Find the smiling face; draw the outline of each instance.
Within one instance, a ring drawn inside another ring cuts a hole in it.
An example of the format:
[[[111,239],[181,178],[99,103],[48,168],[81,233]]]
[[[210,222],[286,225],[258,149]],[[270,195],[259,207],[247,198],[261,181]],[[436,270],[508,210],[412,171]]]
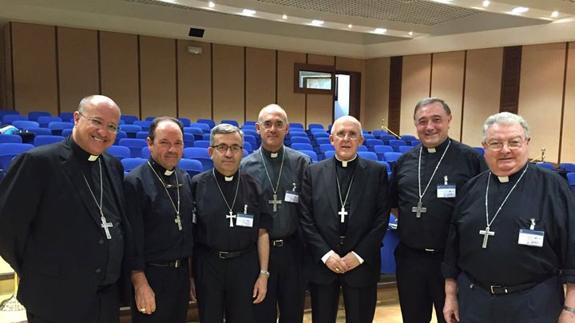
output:
[[[230,176],[236,173],[238,169],[243,155],[242,144],[242,139],[239,133],[235,132],[234,133],[216,134],[213,137],[212,147],[208,147],[208,152],[213,162],[214,168],[220,173],[226,176]]]
[[[349,117],[342,117],[334,122],[330,137],[330,141],[336,152],[335,154],[339,160],[346,161],[351,160],[356,155],[358,148],[363,142],[363,137],[361,128],[359,123],[355,118]]]
[[[514,123],[495,123],[487,129],[485,139],[483,146],[485,150],[484,157],[489,168],[496,176],[509,176],[519,171],[528,161],[529,154],[528,149],[529,140],[526,136],[524,129],[520,124]]]
[[[285,136],[288,132],[289,128],[285,111],[276,105],[270,105],[262,109],[258,118],[258,122],[256,125],[256,132],[260,135],[262,147],[268,151],[275,152],[279,151],[283,145]]]
[[[102,153],[114,143],[116,136],[116,131],[119,123],[120,115],[120,110],[116,104],[110,99],[104,96],[97,95],[83,101],[79,110],[74,112],[74,128],[72,134],[72,139],[85,151],[93,155],[99,155]]]
[[[439,146],[442,143],[448,138],[448,131],[452,117],[445,110],[440,102],[433,102],[418,109],[414,116],[414,120],[418,137],[424,147],[431,148]]]
[[[169,120],[159,122],[154,132],[154,136],[153,140],[148,137],[147,140],[148,146],[152,159],[166,169],[169,170],[173,169],[179,162],[182,157],[184,145],[183,142],[183,135],[179,126],[175,123]]]

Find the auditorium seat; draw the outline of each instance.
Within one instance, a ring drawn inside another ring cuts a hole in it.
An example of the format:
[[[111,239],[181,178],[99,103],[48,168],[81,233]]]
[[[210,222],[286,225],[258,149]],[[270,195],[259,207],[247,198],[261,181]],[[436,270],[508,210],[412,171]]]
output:
[[[131,153],[131,157],[140,157],[141,155],[142,148],[147,146],[146,140],[142,139],[132,138],[122,138],[121,140],[120,138],[118,145],[127,147],[130,149]]]
[[[250,147],[253,149],[248,151],[250,152],[258,148],[259,146],[258,142],[257,137],[247,134],[244,133],[244,143],[248,143],[252,146]]]
[[[194,139],[197,140],[202,140],[203,138],[203,130],[197,127],[191,126],[189,127],[184,127],[184,133],[188,133],[194,135]]]
[[[367,159],[375,161],[379,160],[378,159],[377,155],[375,152],[367,151],[358,151],[357,153],[360,158]]]
[[[9,115],[4,115],[2,118],[2,124],[11,124],[15,121],[18,120],[28,120],[27,116],[23,116],[18,114],[7,114]]]
[[[403,153],[404,153],[408,152],[414,148],[413,146],[405,146],[401,145],[403,146],[398,146],[398,152]]]
[[[114,144],[117,145],[118,145],[120,140],[124,138],[127,138],[127,133],[124,131],[119,130],[116,134],[116,138]],[[63,131],[64,134],[64,130],[66,130],[65,128]]]
[[[292,145],[295,143],[306,143],[311,145],[311,140],[306,135],[305,137],[299,136],[292,136],[290,139],[290,141]]]
[[[146,159],[150,159],[151,155],[151,153],[148,146],[144,146],[141,151],[141,156],[139,157]]]
[[[138,139],[145,139],[147,138],[149,133],[148,131],[142,131],[144,130],[136,132],[136,134],[135,138]]]
[[[391,146],[385,145],[375,145],[373,148],[374,152],[378,155],[378,159],[380,160],[384,160],[384,153],[387,152],[393,152],[393,148]]]
[[[53,135],[61,135],[63,129],[71,129],[74,127],[74,123],[70,122],[65,122],[53,121],[48,124],[48,127],[51,131]]]
[[[52,135],[52,131],[50,129],[46,128],[41,128],[37,127],[39,128],[31,128],[27,129],[28,132],[33,133],[36,135]]]
[[[34,146],[40,146],[59,142],[63,141],[65,139],[63,136],[53,135],[36,135],[34,139],[34,143],[33,141]]]
[[[244,140],[243,147],[244,149],[248,154],[252,153],[254,149],[253,148],[251,143]]]
[[[129,148],[125,146],[113,145],[106,150],[106,152],[120,160],[131,157],[131,152]]]
[[[299,123],[289,123],[289,126],[290,132],[294,129],[300,129],[304,130],[304,128],[303,124]]]
[[[418,140],[417,137],[416,137],[412,135],[401,135],[400,138],[407,143],[410,143],[411,141]]]
[[[143,120],[145,121],[139,120],[133,122],[134,125],[137,125],[141,127],[142,131],[148,131],[150,126],[152,122],[153,121]]]
[[[201,162],[197,160],[192,159],[182,158],[179,163],[178,167],[184,170],[191,176],[197,175],[203,171],[203,166]]]
[[[39,117],[44,116],[51,116],[51,114],[50,112],[42,111],[33,111],[28,113],[28,120],[35,121],[37,121]]]
[[[297,150],[301,153],[308,155],[312,160],[313,163],[318,162],[318,157],[315,151],[311,150]]]
[[[329,150],[324,152],[324,159],[328,159],[334,157],[335,153],[335,150]]]
[[[29,120],[14,120],[12,123],[13,126],[19,129],[23,130],[33,128],[39,128],[40,126],[38,122]]]
[[[184,158],[193,159],[199,160],[202,164],[203,168],[203,170],[207,170],[213,168],[213,164],[211,159],[208,153],[208,149],[207,148],[195,147],[184,148]]]
[[[134,122],[139,120],[139,117],[132,115],[121,115],[120,119],[124,121],[124,124],[133,124]]]
[[[10,163],[14,157],[35,147],[31,144],[23,143],[0,143],[0,169],[7,170]]]
[[[224,123],[226,124],[235,125],[233,126],[239,127],[239,125],[238,121],[230,119],[224,119],[219,123],[224,124]]]
[[[384,160],[386,161],[393,167],[396,161],[400,158],[402,154],[398,152],[384,152]]]
[[[552,170],[556,170],[554,165],[552,163],[548,162],[539,162],[535,165],[541,168]]]
[[[67,137],[71,135],[73,130],[74,129],[63,129],[61,135],[62,136]]]
[[[292,143],[290,147],[293,149],[301,151],[302,150],[312,150],[313,152],[313,146],[309,143],[299,143],[295,142],[297,143]]]
[[[60,112],[59,116],[62,120],[63,121],[67,122],[71,122],[75,121],[73,119],[74,113],[72,112]]]
[[[197,119],[196,123],[203,123],[208,125],[210,130],[212,128],[215,126],[215,122],[211,119]]]
[[[384,145],[384,143],[382,140],[378,139],[368,139],[364,141],[364,145],[365,145],[368,147],[370,151],[374,151],[374,149],[373,147],[377,145]]]
[[[324,131],[325,131],[325,129],[323,125],[321,124],[315,123],[312,123],[308,124],[308,130],[312,131],[312,129],[318,129]]]
[[[194,147],[208,148],[210,145],[210,141],[208,140],[195,140],[193,148]]]
[[[393,147],[394,151],[399,152],[399,146],[407,146],[407,144],[405,141],[397,139],[392,139],[394,140],[389,140],[389,145]]]
[[[575,172],[575,163],[560,163],[560,169],[568,173],[573,172]]]
[[[358,148],[358,152],[361,151],[369,151],[368,147],[364,145],[359,145]]]
[[[18,135],[0,134],[0,143],[22,143],[22,137]]]
[[[567,179],[570,186],[573,191],[575,192],[575,172],[569,172],[571,173],[567,173]]]
[[[188,118],[184,117],[179,117],[178,119],[182,124],[183,128],[184,127],[190,126],[191,122],[192,121]]]
[[[247,126],[248,127],[255,127],[256,123],[256,121],[247,120],[249,121],[245,121],[242,128]]]
[[[474,147],[472,148],[476,151],[482,156],[484,155],[484,148],[482,147]]]
[[[325,144],[330,144],[330,140],[329,137],[318,137],[320,138],[315,138],[314,140],[316,144],[316,145],[320,146],[318,145]]]
[[[201,129],[203,133],[210,133],[211,129],[209,125],[205,123],[200,123],[196,122],[198,123],[192,123],[191,122],[190,127],[195,127]]]
[[[120,124],[119,127],[120,130],[125,132],[126,133],[128,138],[135,138],[138,131],[142,131],[142,127],[138,125],[132,124]]]
[[[49,123],[53,121],[58,121],[62,122],[63,121],[62,118],[54,116],[39,116],[36,121],[38,122],[40,127],[43,128],[47,128]]]
[[[193,147],[195,139],[193,134],[187,133],[183,133],[184,148],[185,147]]]
[[[143,120],[146,121],[150,121],[150,122],[154,120],[156,117],[157,116],[148,116]]]
[[[147,160],[143,158],[135,157],[137,158],[125,158],[121,160],[125,172],[129,172],[134,169],[143,164],[147,162]]]
[[[411,146],[416,146],[420,144],[421,143],[420,140],[416,139],[417,140],[412,140],[410,143]]]

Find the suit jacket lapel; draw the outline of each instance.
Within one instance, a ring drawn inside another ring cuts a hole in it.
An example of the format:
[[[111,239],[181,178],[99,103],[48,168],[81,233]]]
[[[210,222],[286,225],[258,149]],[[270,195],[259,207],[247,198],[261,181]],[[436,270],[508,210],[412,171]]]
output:
[[[350,211],[349,218],[351,219],[358,211],[366,181],[366,165],[365,161],[358,157],[358,164],[355,170],[354,181],[351,188],[350,195],[349,200],[350,198]],[[348,226],[354,222],[349,221]]]
[[[328,198],[328,206],[330,215],[329,216],[337,218],[337,223],[339,223],[339,216],[337,212],[338,202],[337,182],[336,181],[337,175],[335,167],[335,163],[333,160],[329,160],[326,164],[326,170],[325,170],[327,186],[326,192],[322,192],[319,194],[327,194]]]
[[[123,184],[121,179],[118,175],[112,162],[112,157],[104,153],[101,157],[105,165],[106,173],[110,181],[112,188],[114,192],[115,202],[117,203],[119,210],[121,214],[125,214],[123,199],[123,189],[122,191]]]

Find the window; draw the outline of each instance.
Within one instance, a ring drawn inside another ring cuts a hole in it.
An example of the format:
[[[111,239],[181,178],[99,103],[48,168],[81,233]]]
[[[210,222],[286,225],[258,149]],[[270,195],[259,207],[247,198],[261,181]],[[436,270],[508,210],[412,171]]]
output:
[[[334,90],[334,68],[330,66],[303,64],[296,64],[294,66],[294,91],[302,93],[327,94],[333,94]]]

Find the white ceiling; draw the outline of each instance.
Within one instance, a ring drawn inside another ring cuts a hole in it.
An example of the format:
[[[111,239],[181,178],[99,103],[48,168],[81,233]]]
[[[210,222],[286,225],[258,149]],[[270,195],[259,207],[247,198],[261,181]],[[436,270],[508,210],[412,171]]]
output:
[[[361,58],[401,55],[466,49],[575,40],[575,0],[506,0],[490,1],[489,7],[483,7],[483,0],[227,0],[214,0],[214,7],[210,9],[206,0],[0,0],[0,22],[17,21],[122,32],[236,45]],[[190,27],[206,29],[203,39],[189,37],[188,32]],[[505,13],[518,6],[528,7],[529,11],[519,16]],[[253,16],[241,15],[242,9],[256,10]],[[323,21],[323,26],[319,27],[309,25],[312,19]],[[385,29],[385,34],[372,33],[377,28]],[[552,11],[558,11],[555,18],[551,18]]]

